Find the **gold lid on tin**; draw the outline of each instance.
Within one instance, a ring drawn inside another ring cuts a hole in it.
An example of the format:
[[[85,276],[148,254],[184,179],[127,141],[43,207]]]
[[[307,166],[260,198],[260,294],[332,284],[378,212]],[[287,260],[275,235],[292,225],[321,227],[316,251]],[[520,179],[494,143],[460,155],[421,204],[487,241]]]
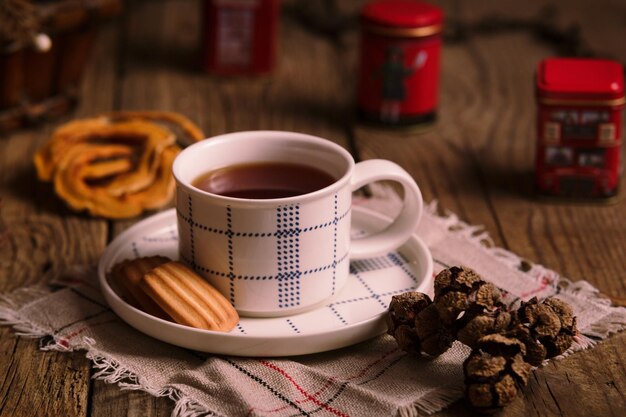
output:
[[[370,24],[364,24],[363,28],[368,32],[384,36],[399,37],[426,37],[441,33],[443,26],[442,24],[438,24],[421,27],[396,27],[382,26]]]
[[[444,15],[442,9],[423,1],[407,0],[373,0],[366,4],[361,11],[362,27],[364,31],[382,36],[415,38],[435,35],[442,32]]]
[[[582,100],[572,99],[556,98],[538,97],[537,101],[541,104],[551,106],[557,106],[561,105],[570,106],[590,106],[609,107],[618,106],[626,104],[626,97],[623,96],[618,98],[612,99],[596,100],[590,99]]]

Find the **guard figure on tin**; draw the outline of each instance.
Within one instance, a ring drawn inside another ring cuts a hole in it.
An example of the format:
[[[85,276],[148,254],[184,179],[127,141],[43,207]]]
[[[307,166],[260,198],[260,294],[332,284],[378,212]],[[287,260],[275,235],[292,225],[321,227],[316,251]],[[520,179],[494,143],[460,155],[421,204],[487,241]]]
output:
[[[410,0],[378,0],[367,4],[360,13],[362,20],[360,74],[358,89],[358,112],[362,119],[390,126],[411,125],[434,121],[437,106],[440,65],[441,36],[443,13],[438,7],[420,1]]]

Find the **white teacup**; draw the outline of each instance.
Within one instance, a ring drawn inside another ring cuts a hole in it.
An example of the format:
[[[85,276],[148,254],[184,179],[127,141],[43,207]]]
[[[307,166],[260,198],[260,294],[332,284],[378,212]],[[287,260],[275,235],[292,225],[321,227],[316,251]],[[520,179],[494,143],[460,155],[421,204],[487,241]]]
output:
[[[371,160],[355,163],[348,151],[331,141],[305,134],[275,131],[249,131],[222,135],[191,145],[180,153],[174,162],[173,171],[177,185],[176,204],[178,223],[180,257],[225,295],[241,315],[265,317],[291,315],[323,305],[342,289],[349,276],[349,260],[382,255],[402,245],[413,233],[422,213],[423,202],[420,190],[409,174],[395,163],[385,160]],[[289,162],[315,167],[331,175],[335,180],[332,184],[312,192],[285,198],[257,199],[229,197],[201,190],[191,184],[203,175],[220,168],[259,162]],[[365,185],[380,180],[397,181],[404,190],[404,204],[400,215],[381,233],[350,241],[350,220],[352,192]]]

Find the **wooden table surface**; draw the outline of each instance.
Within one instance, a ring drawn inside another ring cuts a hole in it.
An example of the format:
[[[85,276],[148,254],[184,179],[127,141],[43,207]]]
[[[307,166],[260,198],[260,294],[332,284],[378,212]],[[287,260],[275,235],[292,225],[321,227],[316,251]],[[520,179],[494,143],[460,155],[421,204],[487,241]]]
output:
[[[522,2],[440,1],[450,26],[483,28],[444,46],[439,121],[432,129],[422,132],[375,129],[355,124],[353,116],[358,41],[355,15],[363,1],[284,1],[278,68],[270,78],[224,79],[210,77],[194,68],[199,32],[198,0],[129,1],[123,17],[103,25],[83,79],[80,104],[74,112],[60,120],[0,137],[0,180],[1,214],[10,230],[10,241],[0,250],[0,293],[49,280],[72,264],[96,263],[110,239],[137,220],[113,222],[71,212],[54,194],[49,185],[37,181],[31,157],[59,123],[113,109],[154,109],[179,111],[198,123],[208,136],[239,130],[270,129],[299,131],[328,138],[349,148],[360,159],[387,158],[400,164],[415,177],[427,201],[434,199],[469,223],[484,225],[496,244],[557,271],[574,280],[587,279],[603,293],[618,300],[626,294],[626,223],[625,219],[626,197],[612,205],[579,205],[537,201],[531,194],[535,136],[533,73],[538,61],[578,42],[569,25],[579,24],[579,44],[588,50],[626,62],[626,1],[610,0],[558,2],[554,14],[545,21],[548,27],[568,36],[559,44],[525,26],[517,30],[471,25],[495,14],[519,21],[536,21],[547,2],[536,0]],[[115,386],[91,379],[94,371],[83,353],[40,352],[37,340],[17,338],[9,327],[0,327],[0,416],[166,416],[172,412],[172,401],[139,392],[121,391]],[[525,391],[505,411],[510,416],[626,416],[626,332],[612,336],[592,349],[549,364],[535,371]],[[471,415],[463,400],[436,415]]]

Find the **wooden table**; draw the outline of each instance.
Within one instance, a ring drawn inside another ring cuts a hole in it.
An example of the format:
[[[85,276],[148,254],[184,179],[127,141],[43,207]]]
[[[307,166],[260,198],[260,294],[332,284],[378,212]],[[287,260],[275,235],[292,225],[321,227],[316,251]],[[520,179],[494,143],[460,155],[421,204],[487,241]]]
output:
[[[362,160],[377,157],[394,160],[410,172],[419,183],[426,200],[437,199],[442,208],[452,210],[468,223],[485,225],[496,244],[557,271],[574,280],[586,279],[608,296],[624,299],[626,244],[625,198],[613,206],[546,203],[533,198],[531,187],[535,141],[533,75],[538,60],[555,54],[555,45],[525,29],[484,31],[444,46],[439,120],[434,128],[423,132],[374,129],[353,123],[353,98],[358,42],[355,15],[362,1],[284,1],[279,67],[271,77],[259,79],[215,79],[194,69],[199,33],[198,1],[182,0],[130,2],[123,17],[102,28],[83,81],[80,104],[73,114],[54,122],[0,137],[0,181],[1,213],[11,232],[10,242],[0,250],[0,292],[49,280],[72,264],[96,263],[108,241],[135,221],[112,222],[70,212],[48,186],[37,181],[31,159],[36,150],[60,122],[113,109],[161,109],[181,112],[199,123],[208,136],[231,131],[258,129],[292,130],[323,136],[347,147]],[[36,340],[15,337],[10,327],[0,328],[0,416],[167,416],[172,411],[172,402],[139,392],[122,392],[115,386],[91,379],[93,372],[83,353],[40,352]],[[607,339],[591,350],[584,351],[535,371],[525,392],[508,407],[506,415],[626,416],[626,332]],[[626,62],[625,34],[626,2],[613,0],[559,2],[556,14],[547,23],[560,31],[573,23],[580,23],[580,35],[589,49]],[[451,22],[473,23],[495,13],[519,20],[533,19],[545,5],[541,0],[523,2],[455,1],[439,1]],[[471,415],[462,400],[437,415]]]

